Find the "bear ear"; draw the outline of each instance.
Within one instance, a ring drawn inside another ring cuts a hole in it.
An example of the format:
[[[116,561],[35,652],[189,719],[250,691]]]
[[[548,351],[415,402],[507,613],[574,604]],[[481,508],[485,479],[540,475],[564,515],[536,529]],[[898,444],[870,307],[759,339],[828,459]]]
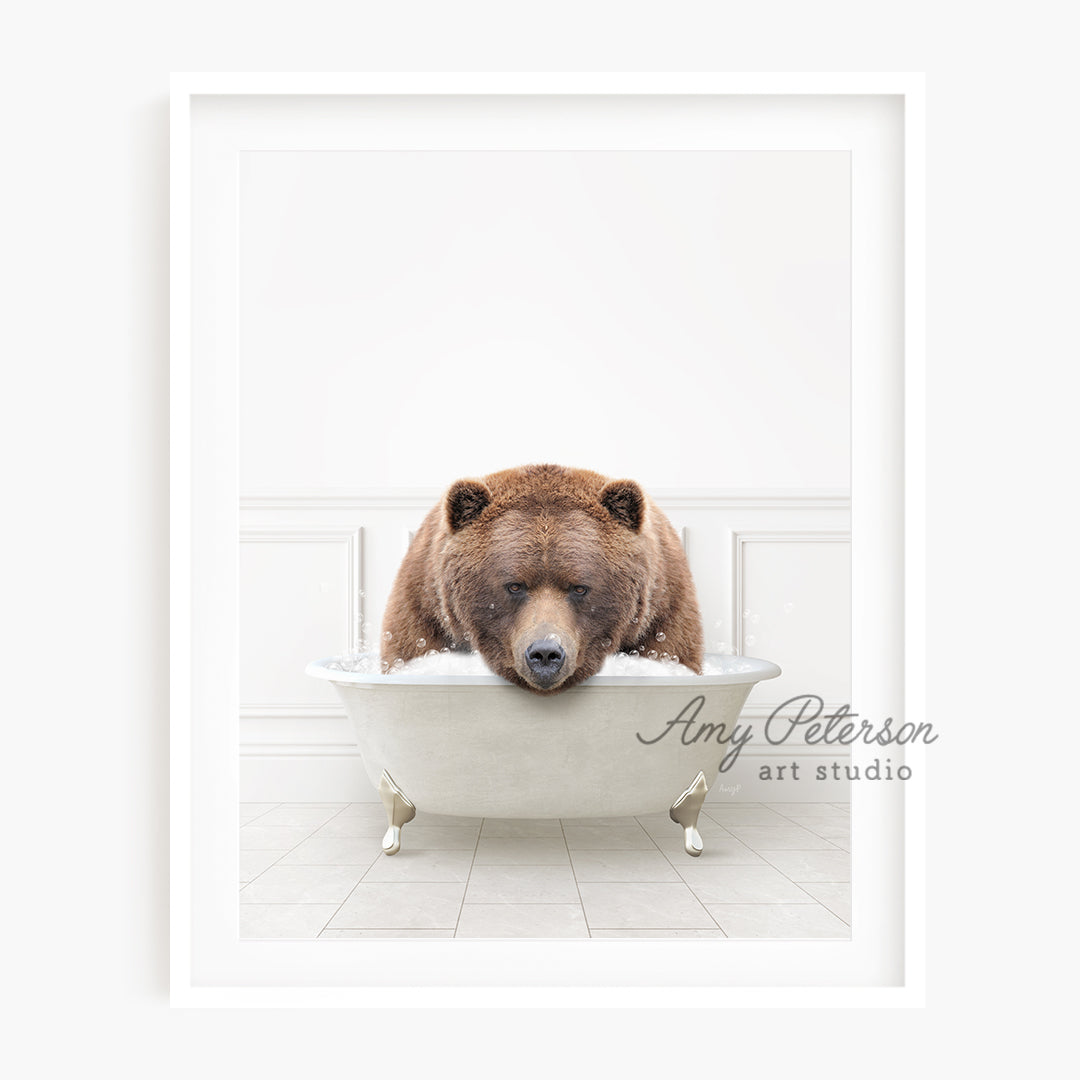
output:
[[[457,531],[477,518],[492,500],[491,492],[482,482],[475,480],[458,480],[450,488],[445,499],[447,521],[452,531]]]
[[[599,493],[599,501],[608,511],[614,519],[634,532],[639,532],[643,523],[645,504],[645,497],[643,491],[636,482],[629,480],[615,480],[606,484]]]

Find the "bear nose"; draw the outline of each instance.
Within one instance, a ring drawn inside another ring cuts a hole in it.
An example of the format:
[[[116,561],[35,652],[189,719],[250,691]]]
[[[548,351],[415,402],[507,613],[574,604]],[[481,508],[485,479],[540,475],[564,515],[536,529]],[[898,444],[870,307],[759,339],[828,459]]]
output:
[[[531,644],[526,651],[525,658],[530,669],[538,676],[542,678],[551,678],[560,670],[565,659],[565,651],[556,641],[549,639],[544,639]]]

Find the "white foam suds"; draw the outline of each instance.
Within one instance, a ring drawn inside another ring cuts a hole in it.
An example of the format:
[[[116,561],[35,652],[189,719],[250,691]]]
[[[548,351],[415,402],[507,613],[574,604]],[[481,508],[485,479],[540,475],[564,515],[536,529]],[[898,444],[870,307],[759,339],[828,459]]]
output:
[[[332,669],[363,674],[405,674],[413,676],[472,676],[493,674],[479,654],[473,653],[433,650],[426,655],[406,662],[397,661],[386,670],[377,654],[363,653],[336,657],[328,666]],[[694,672],[684,665],[673,661],[619,653],[608,657],[597,674],[604,676],[660,677],[694,676]],[[750,671],[754,667],[738,656],[708,655],[703,666],[703,675],[721,675]]]
[[[412,675],[466,676],[471,675],[491,675],[492,671],[478,653],[472,653],[448,651],[436,652],[412,659],[396,670],[403,674]],[[394,674],[395,668],[389,673]]]
[[[607,676],[614,675],[641,677],[654,677],[693,676],[694,672],[680,663],[671,660],[653,659],[643,656],[618,653],[607,657],[598,674]]]

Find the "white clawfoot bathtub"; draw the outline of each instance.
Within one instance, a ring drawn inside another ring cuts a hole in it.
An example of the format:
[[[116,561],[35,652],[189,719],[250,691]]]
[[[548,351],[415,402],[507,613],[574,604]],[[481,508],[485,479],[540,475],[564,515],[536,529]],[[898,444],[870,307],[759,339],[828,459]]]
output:
[[[332,658],[310,663],[305,673],[332,682],[353,722],[366,774],[379,791],[389,817],[383,851],[392,855],[400,849],[402,828],[420,808],[434,814],[511,818],[574,818],[633,815],[665,811],[683,828],[687,854],[700,855],[702,846],[696,822],[708,786],[726,754],[741,709],[756,682],[780,675],[780,667],[762,659],[708,655],[705,675],[597,675],[562,693],[541,697],[511,685],[496,675],[367,674],[341,670]]]

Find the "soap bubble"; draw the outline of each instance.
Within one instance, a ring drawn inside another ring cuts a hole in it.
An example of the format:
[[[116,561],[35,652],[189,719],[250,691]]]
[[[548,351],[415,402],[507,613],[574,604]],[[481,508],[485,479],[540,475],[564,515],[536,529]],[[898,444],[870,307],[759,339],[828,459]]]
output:
[[[658,654],[656,650],[650,650],[646,653],[648,658],[654,660],[658,659]]]
[[[392,638],[392,632],[388,631],[385,631],[382,636],[384,641],[390,641]]]
[[[421,657],[414,658],[392,669],[391,674],[406,677],[413,676],[438,677],[447,678],[450,682],[454,676],[489,675],[493,674],[479,654],[473,653],[453,652],[448,649],[441,652],[433,650]]]
[[[340,669],[352,673],[369,675],[384,672],[385,667],[376,653],[353,652],[346,656],[337,658],[340,663]]]
[[[598,673],[602,676],[624,676],[639,677],[646,676],[655,677],[686,676],[693,677],[693,673],[688,668],[668,662],[664,663],[651,660],[643,656],[624,653],[617,653],[606,658]]]
[[[663,642],[666,638],[666,634],[663,632],[659,632],[654,636],[658,642]]]
[[[422,638],[417,639],[416,643],[418,648],[422,649],[427,645],[426,639]]]

